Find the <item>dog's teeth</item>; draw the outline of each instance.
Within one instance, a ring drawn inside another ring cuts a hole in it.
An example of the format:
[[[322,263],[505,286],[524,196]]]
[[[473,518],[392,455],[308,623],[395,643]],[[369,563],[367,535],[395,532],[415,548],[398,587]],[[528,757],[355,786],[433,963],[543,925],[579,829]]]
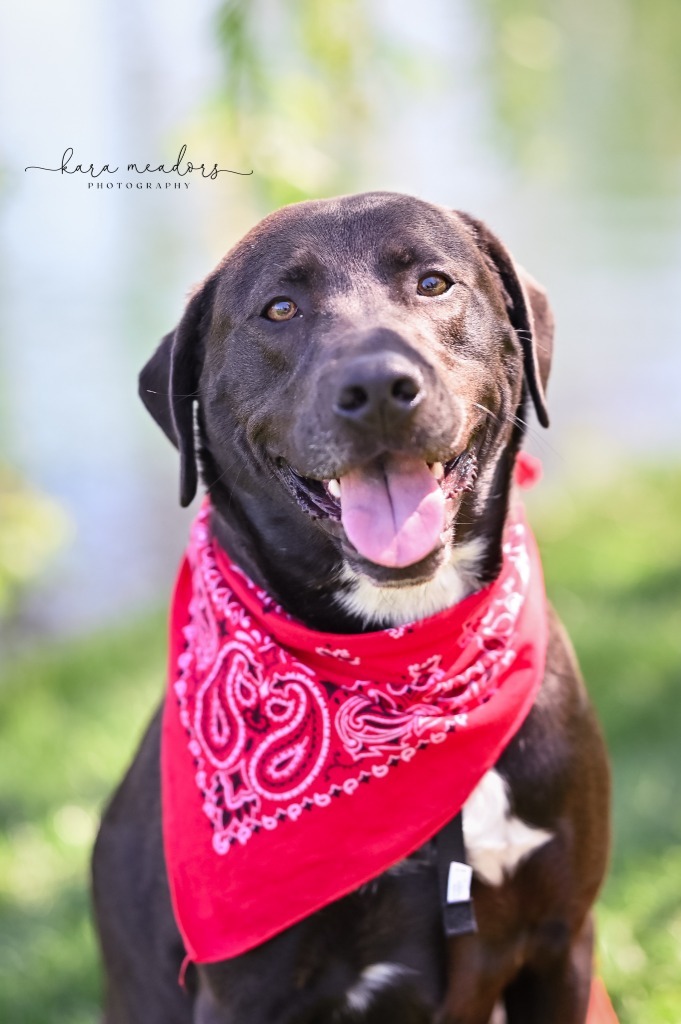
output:
[[[340,485],[338,479],[332,479],[328,481],[327,486],[328,492],[335,498],[340,499],[341,493]]]
[[[437,481],[444,479],[444,468],[442,462],[435,462],[430,466],[430,470]]]

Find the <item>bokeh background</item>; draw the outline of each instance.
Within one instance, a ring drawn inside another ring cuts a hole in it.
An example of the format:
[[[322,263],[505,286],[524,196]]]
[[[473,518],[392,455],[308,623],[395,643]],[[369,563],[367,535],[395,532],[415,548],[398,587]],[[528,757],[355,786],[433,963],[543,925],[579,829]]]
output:
[[[28,0],[0,8],[0,667],[0,1020],[13,1024],[96,1021],[100,980],[88,904],[88,856],[101,806],[126,765],[164,684],[164,610],[192,512],[178,509],[176,455],[136,399],[136,374],[159,340],[179,319],[187,291],[258,217],[288,201],[368,189],[400,190],[468,210],[487,221],[549,291],[559,325],[550,398],[552,429],[530,428],[528,445],[544,462],[546,479],[531,503],[551,596],[570,629],[612,751],[615,780],[615,833],[611,875],[599,906],[599,962],[623,1024],[681,1021],[681,774],[679,770],[681,630],[681,9],[676,0],[437,0],[424,5],[384,0],[200,0],[183,5],[151,0]],[[84,164],[172,163],[184,142],[191,160],[254,173],[192,181],[189,190],[88,190],[85,177],[23,170],[29,164],[57,167],[67,145]]]

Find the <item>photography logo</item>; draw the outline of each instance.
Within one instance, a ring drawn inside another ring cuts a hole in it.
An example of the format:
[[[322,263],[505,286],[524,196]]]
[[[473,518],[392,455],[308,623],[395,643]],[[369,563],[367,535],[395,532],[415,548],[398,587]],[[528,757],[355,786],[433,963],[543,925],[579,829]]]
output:
[[[155,166],[130,161],[125,167],[117,166],[113,167],[108,163],[99,165],[74,162],[74,148],[69,146],[65,149],[59,165],[50,167],[31,165],[25,167],[24,171],[39,171],[64,175],[81,175],[87,179],[87,188],[96,191],[129,189],[148,190],[189,189],[191,181],[204,179],[216,181],[221,173],[242,176],[251,176],[254,170],[244,171],[219,167],[216,162],[211,166],[205,163],[196,164],[186,158],[187,144],[182,144],[176,160],[171,166],[162,163]],[[119,176],[126,174],[124,180]]]

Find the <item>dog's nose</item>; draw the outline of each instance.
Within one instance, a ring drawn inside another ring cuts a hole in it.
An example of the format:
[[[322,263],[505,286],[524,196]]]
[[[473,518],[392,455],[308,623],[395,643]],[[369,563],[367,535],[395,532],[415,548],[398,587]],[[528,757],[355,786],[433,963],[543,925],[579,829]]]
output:
[[[333,407],[336,414],[343,418],[362,423],[381,418],[394,421],[403,419],[412,413],[425,397],[424,383],[421,373],[412,363],[400,356],[381,356],[368,355],[355,358],[343,365],[336,383],[336,392]]]

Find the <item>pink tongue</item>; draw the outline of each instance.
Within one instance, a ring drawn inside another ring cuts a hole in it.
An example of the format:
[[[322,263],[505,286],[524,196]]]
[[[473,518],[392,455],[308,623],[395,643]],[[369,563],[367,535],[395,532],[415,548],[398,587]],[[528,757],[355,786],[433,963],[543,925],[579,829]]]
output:
[[[340,478],[342,524],[349,539],[363,557],[374,563],[390,567],[404,567],[420,561],[439,545],[445,525],[445,496],[425,462],[413,456],[387,456],[381,465],[375,464],[349,472]]]

